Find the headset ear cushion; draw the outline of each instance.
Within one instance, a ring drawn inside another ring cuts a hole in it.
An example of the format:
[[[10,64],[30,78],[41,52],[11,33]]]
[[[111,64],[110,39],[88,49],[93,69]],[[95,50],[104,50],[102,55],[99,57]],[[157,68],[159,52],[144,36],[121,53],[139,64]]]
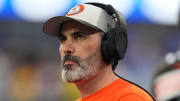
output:
[[[102,56],[103,56],[105,61],[108,62],[112,62],[115,60],[113,59],[118,59],[119,57],[119,55],[116,50],[116,47],[114,39],[115,36],[114,36],[116,32],[115,29],[112,29],[110,30],[106,33],[105,34],[103,37],[102,42],[101,48],[102,50]]]
[[[126,35],[127,31],[126,33],[126,28],[125,28],[121,26],[121,27],[116,28],[116,33],[117,33],[115,37],[115,44],[116,50],[119,56],[119,59],[125,58],[124,57],[127,47],[127,33]]]
[[[107,40],[106,34],[105,34],[102,39],[101,46],[101,51],[104,61],[107,61],[105,62],[110,63],[110,59],[108,53],[108,48],[107,47],[109,46],[107,46],[109,42]]]
[[[117,28],[109,30],[107,33],[106,32],[102,39],[101,47],[102,51],[102,55],[105,61],[109,63],[111,63],[115,61],[113,60],[118,60],[124,58],[125,53],[127,48],[127,38],[126,29],[123,27],[119,27]]]

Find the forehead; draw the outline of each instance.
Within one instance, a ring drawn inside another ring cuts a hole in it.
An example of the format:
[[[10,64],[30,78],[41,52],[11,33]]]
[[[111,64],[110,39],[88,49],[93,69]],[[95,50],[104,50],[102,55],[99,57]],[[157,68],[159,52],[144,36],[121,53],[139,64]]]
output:
[[[85,25],[75,21],[67,21],[69,22],[65,22],[61,27],[61,33],[63,34],[67,32],[75,31],[79,31],[84,32],[88,34],[96,33],[100,31],[98,30],[97,30]]]

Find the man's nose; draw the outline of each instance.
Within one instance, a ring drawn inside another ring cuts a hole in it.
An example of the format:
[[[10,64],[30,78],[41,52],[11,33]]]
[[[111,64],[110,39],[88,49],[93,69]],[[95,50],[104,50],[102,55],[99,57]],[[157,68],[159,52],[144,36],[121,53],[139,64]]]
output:
[[[62,49],[63,47],[63,51],[66,55],[68,53],[69,54],[73,54],[75,51],[74,43],[70,40],[65,40],[67,41],[63,44]]]

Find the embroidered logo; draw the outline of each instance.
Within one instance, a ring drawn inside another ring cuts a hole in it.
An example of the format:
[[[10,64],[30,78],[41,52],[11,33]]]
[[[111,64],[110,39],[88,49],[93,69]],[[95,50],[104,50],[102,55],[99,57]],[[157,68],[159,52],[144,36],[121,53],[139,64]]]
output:
[[[69,11],[66,15],[66,16],[70,16],[75,15],[80,13],[84,10],[84,6],[80,4],[76,6]]]

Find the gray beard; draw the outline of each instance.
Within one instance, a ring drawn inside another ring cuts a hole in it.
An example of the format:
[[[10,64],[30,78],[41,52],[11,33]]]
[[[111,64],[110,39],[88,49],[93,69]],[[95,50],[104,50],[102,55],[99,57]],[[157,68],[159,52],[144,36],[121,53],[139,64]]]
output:
[[[76,67],[72,69],[71,67],[72,65],[67,66],[69,67],[64,67],[62,62],[61,61],[62,74],[61,72],[62,78],[62,80],[66,82],[77,82],[82,80],[86,80],[93,77],[97,74],[101,67],[102,63],[101,64],[102,60],[100,52],[98,53],[97,51],[85,59],[81,60],[80,61],[79,65]],[[65,69],[68,68],[70,69]]]

